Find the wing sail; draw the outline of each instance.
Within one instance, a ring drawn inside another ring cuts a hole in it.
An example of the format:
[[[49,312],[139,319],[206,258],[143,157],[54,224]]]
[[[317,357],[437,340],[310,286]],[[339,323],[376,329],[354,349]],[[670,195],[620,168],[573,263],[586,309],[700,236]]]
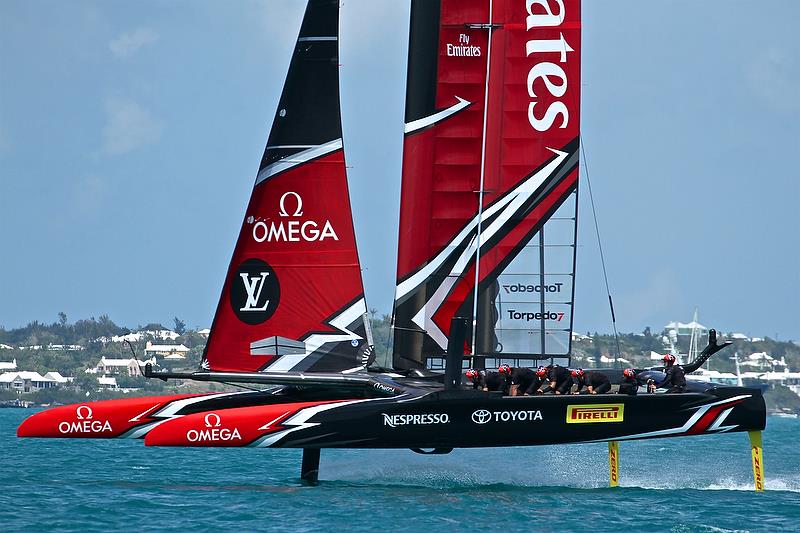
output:
[[[203,368],[214,371],[333,372],[356,368],[366,363],[370,353],[365,324],[366,306],[351,212],[344,158],[339,100],[338,56],[339,6],[336,0],[309,0],[273,124],[227,275],[203,360]]]
[[[543,358],[569,354],[575,242],[574,217],[565,206],[577,195],[578,171],[580,60],[580,2],[576,0],[485,1],[477,0],[442,0],[438,2],[412,2],[398,264],[395,310],[394,364],[398,368],[415,368],[444,355],[452,316],[475,317],[476,330],[465,346],[465,353],[492,357]],[[516,283],[532,287],[529,296],[511,299],[502,286]],[[562,289],[539,297],[537,291],[552,286]]]

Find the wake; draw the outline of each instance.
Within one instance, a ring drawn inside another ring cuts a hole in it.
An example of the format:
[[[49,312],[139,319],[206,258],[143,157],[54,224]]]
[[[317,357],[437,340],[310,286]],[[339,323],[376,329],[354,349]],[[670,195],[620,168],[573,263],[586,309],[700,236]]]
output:
[[[325,482],[343,483],[347,485],[378,487],[416,487],[453,490],[463,489],[500,490],[539,489],[609,490],[605,445],[580,445],[580,446],[498,449],[457,450],[448,455],[421,456],[405,450],[339,451],[323,454],[320,479]],[[723,461],[693,464],[684,469],[681,477],[670,479],[664,477],[664,470],[674,467],[638,454],[627,454],[621,463],[620,488],[653,491],[697,490],[704,491],[733,491],[754,492],[750,463],[741,459],[735,467]],[[766,491],[800,493],[800,474],[771,473],[767,467]]]

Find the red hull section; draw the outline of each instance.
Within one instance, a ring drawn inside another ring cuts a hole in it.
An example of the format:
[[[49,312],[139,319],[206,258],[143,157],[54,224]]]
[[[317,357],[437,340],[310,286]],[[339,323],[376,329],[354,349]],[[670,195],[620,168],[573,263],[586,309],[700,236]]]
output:
[[[175,395],[98,401],[52,408],[29,417],[17,429],[17,437],[74,438],[116,438],[129,435],[138,429],[163,419],[153,418],[155,414],[173,402],[190,398],[201,397],[205,395]]]
[[[335,401],[320,401],[316,402],[287,403],[250,407],[236,408],[192,414],[163,423],[149,432],[145,438],[145,445],[150,446],[217,447],[239,447],[255,445],[266,436],[287,429],[282,423],[303,409],[320,405],[339,403]]]

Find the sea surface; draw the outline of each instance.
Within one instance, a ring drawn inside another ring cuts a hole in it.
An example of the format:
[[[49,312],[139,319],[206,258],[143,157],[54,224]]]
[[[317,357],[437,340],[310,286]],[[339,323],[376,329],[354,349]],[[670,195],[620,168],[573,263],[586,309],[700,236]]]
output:
[[[677,532],[768,531],[800,531],[800,420],[770,417],[764,437],[767,492],[754,493],[747,433],[620,443],[621,488],[608,488],[607,448],[605,443],[506,449],[457,450],[448,455],[421,456],[408,451],[323,450],[319,487],[306,487],[298,482],[300,450],[146,448],[140,440],[17,439],[16,426],[34,409],[0,409],[0,531],[199,531],[222,530],[253,531],[484,531],[672,531]]]

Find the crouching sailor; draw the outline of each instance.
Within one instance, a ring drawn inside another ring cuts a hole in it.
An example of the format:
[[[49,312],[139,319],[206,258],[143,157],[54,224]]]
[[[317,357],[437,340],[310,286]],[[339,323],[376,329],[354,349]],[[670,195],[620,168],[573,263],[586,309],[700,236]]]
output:
[[[579,368],[570,372],[573,379],[577,383],[577,388],[574,394],[580,394],[584,386],[589,394],[601,394],[608,393],[611,389],[611,384],[609,378],[604,374],[597,371],[591,371],[587,372]]]
[[[634,368],[627,368],[623,370],[623,375],[622,380],[620,384],[619,390],[619,394],[633,395],[637,395],[638,389],[638,382],[636,378],[636,374]]]
[[[551,383],[543,389],[544,394],[551,391],[558,395],[569,393],[574,382],[570,370],[559,365],[551,365],[547,373],[547,378]]]
[[[680,393],[685,392],[686,385],[685,372],[682,366],[677,364],[675,356],[671,354],[666,354],[663,358],[665,366],[664,371],[666,375],[666,380],[659,385],[660,388],[669,387],[666,393]]]
[[[507,377],[507,381],[510,381],[509,392],[511,396],[528,396],[538,392],[543,382],[543,378],[538,376],[536,372],[529,368],[515,367],[511,367],[506,364],[504,364],[499,367],[498,371]]]
[[[466,371],[466,376],[473,384],[473,388],[476,389],[486,391],[501,391],[506,395],[508,392],[507,382],[504,376],[498,372],[472,369]]]

